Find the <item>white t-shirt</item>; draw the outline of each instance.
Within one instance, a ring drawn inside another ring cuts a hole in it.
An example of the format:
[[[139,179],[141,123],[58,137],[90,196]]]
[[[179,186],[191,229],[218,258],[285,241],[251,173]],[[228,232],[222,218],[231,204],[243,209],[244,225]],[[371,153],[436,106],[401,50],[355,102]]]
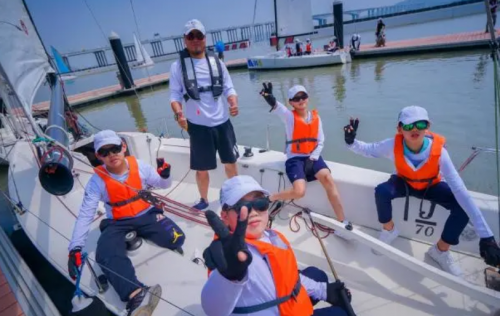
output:
[[[189,99],[186,103],[183,111],[188,121],[195,124],[212,127],[225,123],[229,118],[228,106],[224,100],[231,95],[237,95],[233,85],[232,81],[225,64],[221,62],[223,78],[223,94],[215,101],[212,92],[200,92],[200,101]],[[183,103],[183,97],[186,92],[183,81],[181,62],[178,60],[171,65],[170,74],[170,102],[175,101]],[[206,58],[198,59],[192,58],[197,80],[198,87],[204,87],[211,86],[211,79],[208,64]]]

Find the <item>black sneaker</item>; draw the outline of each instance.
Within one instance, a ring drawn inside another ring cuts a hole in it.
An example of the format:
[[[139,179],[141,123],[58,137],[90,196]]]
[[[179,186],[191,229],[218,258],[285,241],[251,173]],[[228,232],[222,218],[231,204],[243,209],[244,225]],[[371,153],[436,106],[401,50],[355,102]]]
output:
[[[146,287],[142,288],[140,292],[127,302],[126,308],[128,312],[127,316],[151,316],[159,302],[162,292],[160,285],[155,285],[151,287]]]

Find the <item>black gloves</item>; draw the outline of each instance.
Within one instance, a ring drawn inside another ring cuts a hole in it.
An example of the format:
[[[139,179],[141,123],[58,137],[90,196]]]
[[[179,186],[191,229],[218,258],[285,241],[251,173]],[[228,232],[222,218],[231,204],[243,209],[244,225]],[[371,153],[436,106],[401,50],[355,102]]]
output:
[[[481,238],[479,243],[480,253],[481,257],[484,259],[485,263],[494,267],[499,267],[500,265],[500,248],[496,242],[494,236],[486,238]]]
[[[341,307],[345,310],[348,310],[347,305],[351,302],[352,296],[349,290],[345,286],[343,282],[337,281],[336,282],[327,284],[327,297],[326,301],[332,305]],[[348,302],[345,301],[348,300]]]
[[[350,122],[350,124],[345,126],[344,128],[345,136],[345,142],[349,145],[353,144],[354,141],[356,136],[356,132],[358,128],[359,123],[359,119],[352,119],[351,117]]]
[[[157,165],[157,171],[161,178],[166,179],[168,179],[170,176],[170,171],[171,167],[170,164],[166,163],[163,158],[158,158],[156,159]]]
[[[240,281],[246,276],[248,267],[252,261],[252,256],[248,249],[245,241],[245,237],[248,221],[248,216],[244,220],[239,219],[235,231],[231,234],[229,230],[216,213],[210,210],[205,212],[207,220],[214,232],[219,238],[213,241],[208,248],[205,249],[203,255],[207,268],[211,270],[217,269],[222,276],[229,280],[235,281]],[[242,261],[240,257],[246,257],[247,258]]]
[[[263,88],[260,93],[271,107],[271,111],[273,110],[276,104],[276,99],[272,93],[272,83],[270,82],[267,83],[267,86],[265,82],[263,84]]]
[[[68,257],[68,270],[70,277],[75,281],[79,273],[80,268],[82,265],[82,260],[81,247],[76,247],[70,251]]]

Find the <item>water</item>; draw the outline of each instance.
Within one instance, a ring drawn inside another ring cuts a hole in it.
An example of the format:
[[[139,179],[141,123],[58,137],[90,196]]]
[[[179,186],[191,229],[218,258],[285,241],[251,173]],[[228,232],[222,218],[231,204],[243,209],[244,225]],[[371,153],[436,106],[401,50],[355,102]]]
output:
[[[298,70],[263,72],[236,71],[231,73],[234,86],[239,95],[240,115],[232,119],[239,144],[265,147],[266,125],[270,126],[271,149],[282,151],[284,147],[284,129],[281,121],[272,113],[268,113],[269,107],[259,94],[264,80],[273,82],[275,95],[279,101],[285,100],[288,88],[295,84],[303,84],[310,93],[310,107],[318,109],[322,119],[326,139],[323,157],[328,160],[388,172],[393,170],[392,162],[381,159],[370,159],[355,155],[345,148],[343,137],[343,126],[347,124],[350,116],[359,117],[358,139],[369,142],[377,141],[394,136],[399,110],[405,106],[415,104],[427,107],[432,123],[432,130],[447,137],[448,150],[457,168],[470,155],[472,146],[494,147],[493,65],[487,51],[469,51],[457,53],[443,53],[423,56],[386,58],[375,60],[361,60],[343,66]],[[169,103],[169,87],[162,87],[144,94],[112,100],[81,110],[86,119],[99,128],[109,128],[121,131],[137,130],[146,127],[150,132],[158,134],[166,128],[160,124],[165,117],[170,133],[173,137],[182,137],[180,130],[173,119]],[[462,175],[468,189],[496,195],[496,185],[494,156],[489,153],[479,156]]]

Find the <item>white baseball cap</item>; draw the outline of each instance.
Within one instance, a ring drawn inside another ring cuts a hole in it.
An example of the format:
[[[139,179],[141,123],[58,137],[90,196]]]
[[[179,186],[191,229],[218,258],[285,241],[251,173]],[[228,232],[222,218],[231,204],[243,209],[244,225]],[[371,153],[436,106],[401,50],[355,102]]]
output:
[[[122,144],[122,140],[114,131],[110,130],[102,130],[94,135],[94,148],[96,153],[101,147],[108,145],[120,145]]]
[[[427,110],[422,107],[413,105],[412,106],[408,106],[402,109],[399,114],[398,117],[398,123],[400,122],[404,124],[410,124],[415,122],[424,120],[430,122],[428,115]]]
[[[255,191],[261,192],[269,196],[269,192],[261,187],[259,183],[252,177],[247,175],[238,175],[226,180],[223,184],[220,191],[220,206],[226,205],[231,206],[235,204],[248,193]]]
[[[300,92],[303,92],[307,94],[307,91],[304,86],[300,85],[296,85],[294,86],[288,90],[288,98],[289,100],[293,98],[294,98],[295,95]]]
[[[184,35],[188,35],[191,31],[196,30],[200,31],[204,36],[206,34],[205,29],[203,25],[200,21],[196,19],[191,19],[193,20],[188,21],[185,25]]]

